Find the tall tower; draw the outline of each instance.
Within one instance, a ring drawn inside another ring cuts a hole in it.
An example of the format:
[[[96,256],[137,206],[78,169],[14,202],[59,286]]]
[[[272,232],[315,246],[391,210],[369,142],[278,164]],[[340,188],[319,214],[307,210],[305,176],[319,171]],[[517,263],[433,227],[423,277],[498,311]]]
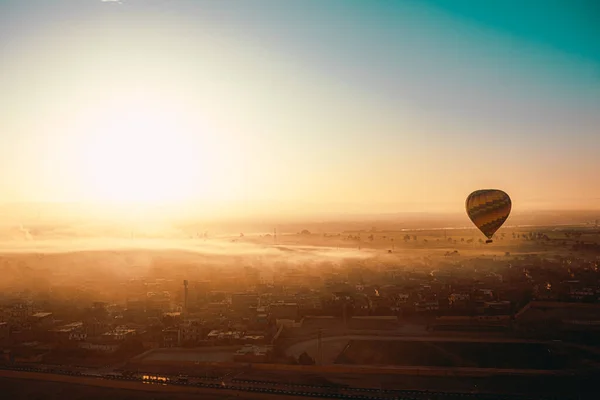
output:
[[[188,309],[188,281],[186,280],[183,281],[184,289],[184,307],[183,309],[184,313],[187,313]]]

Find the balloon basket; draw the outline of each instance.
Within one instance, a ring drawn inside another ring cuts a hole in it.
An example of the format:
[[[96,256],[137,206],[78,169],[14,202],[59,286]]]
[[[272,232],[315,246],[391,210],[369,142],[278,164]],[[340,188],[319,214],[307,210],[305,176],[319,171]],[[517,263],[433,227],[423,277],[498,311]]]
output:
[[[489,239],[488,240],[487,239],[485,243],[488,244],[493,242],[493,240]]]

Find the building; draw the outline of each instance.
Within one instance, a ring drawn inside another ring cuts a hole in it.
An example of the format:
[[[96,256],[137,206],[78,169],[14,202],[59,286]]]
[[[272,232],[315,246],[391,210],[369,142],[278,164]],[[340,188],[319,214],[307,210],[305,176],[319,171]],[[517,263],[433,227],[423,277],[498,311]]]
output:
[[[256,345],[265,343],[265,336],[263,335],[247,335],[243,337],[242,338],[242,342],[245,344],[251,344]]]
[[[230,344],[242,342],[241,341],[243,337],[243,333],[239,331],[233,331],[229,330],[225,331],[221,330],[213,330],[207,334],[207,339],[210,343],[217,344]]]
[[[144,299],[136,298],[128,298],[126,302],[126,307],[128,311],[133,312],[141,312],[141,313],[145,312],[146,306],[146,302]]]
[[[266,363],[270,361],[272,357],[272,346],[258,346],[249,344],[251,345],[245,345],[239,350],[234,353],[234,361],[238,362],[253,363]]]
[[[87,350],[110,354],[115,352],[120,347],[120,343],[111,341],[108,341],[103,338],[99,338],[91,338],[85,341],[79,342],[78,345],[79,347]]]
[[[285,319],[296,320],[299,316],[299,308],[297,303],[274,303],[269,306],[269,311],[272,318],[277,319]]]
[[[10,307],[5,309],[4,312],[3,322],[8,322],[12,326],[22,328],[27,327],[30,315],[33,315],[32,306],[27,303],[19,302],[14,304]]]
[[[569,294],[570,299],[578,301],[587,301],[592,302],[596,301],[597,297],[596,290],[590,287],[583,287],[581,288],[572,288]]]
[[[0,345],[6,345],[9,339],[10,332],[9,330],[9,326],[7,322],[0,322]]]
[[[151,313],[158,315],[162,315],[163,313],[171,311],[171,294],[167,291],[163,291],[161,292],[148,292],[146,300],[146,312]]]
[[[162,314],[162,319],[157,318],[158,322],[158,324],[155,319],[153,325],[158,326],[162,325],[163,326],[168,328],[169,327],[179,326],[182,322],[182,316],[180,312],[170,312]]]
[[[415,304],[415,311],[418,312],[428,312],[435,311],[439,310],[439,303],[436,299],[432,301],[422,301]]]
[[[49,352],[49,348],[37,342],[31,342],[27,343],[23,343],[22,345],[12,348],[9,353],[9,360],[13,362],[22,363],[38,363],[43,362],[44,356]]]
[[[121,342],[136,335],[136,330],[129,328],[125,326],[117,326],[114,330],[104,333],[100,336],[108,341]]]
[[[449,306],[450,307],[456,309],[465,309],[469,307],[471,298],[470,294],[466,293],[453,293],[448,296]]]
[[[54,324],[53,314],[49,312],[39,312],[34,314],[30,317],[31,325],[32,329],[50,329]]]
[[[88,320],[84,323],[85,330],[88,336],[97,336],[102,334],[110,330],[111,326],[109,323],[92,318]]]
[[[484,303],[484,313],[488,315],[505,315],[510,313],[511,309],[511,301],[489,301]]]
[[[64,325],[51,330],[49,331],[53,334],[55,342],[63,344],[85,340],[87,338],[87,334],[85,331],[83,322],[75,322],[68,324]]]
[[[209,313],[214,315],[219,314],[226,312],[229,306],[228,302],[223,301],[219,301],[221,302],[211,302],[207,304],[207,309]]]
[[[179,328],[172,327],[174,328],[167,328],[162,331],[162,347],[179,347],[181,343],[181,332]]]
[[[248,312],[251,307],[257,307],[259,302],[259,298],[258,294],[254,293],[236,293],[231,296],[231,305],[234,311],[239,312]]]
[[[185,319],[181,327],[181,337],[182,343],[190,342],[195,343],[199,341],[203,338],[203,331],[204,325],[200,319]]]
[[[490,289],[478,289],[473,292],[471,297],[474,301],[479,302],[491,301],[494,299],[494,295],[492,290]]]
[[[211,281],[196,281],[190,283],[189,300],[193,303],[203,303],[207,300],[208,294],[211,289]]]
[[[269,322],[269,315],[266,307],[257,307],[256,312],[255,323],[260,326],[267,326]]]
[[[106,310],[107,308],[107,303],[105,302],[100,302],[96,301],[98,302],[93,302],[92,308],[95,310]]]
[[[119,326],[114,329],[94,337],[88,338],[84,341],[79,342],[79,347],[82,348],[103,353],[113,353],[127,340],[133,337],[137,334],[137,331],[126,326]]]

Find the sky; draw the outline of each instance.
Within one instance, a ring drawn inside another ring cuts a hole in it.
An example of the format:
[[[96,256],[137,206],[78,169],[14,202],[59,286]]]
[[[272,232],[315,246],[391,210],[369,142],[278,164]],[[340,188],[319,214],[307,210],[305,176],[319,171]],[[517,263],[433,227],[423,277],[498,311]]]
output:
[[[462,211],[467,195],[478,188],[499,188],[510,194],[515,209],[600,209],[600,7],[593,0],[490,1],[226,0],[0,0],[0,202],[53,202],[197,204],[250,213],[259,209],[291,213],[334,211],[339,212]]]

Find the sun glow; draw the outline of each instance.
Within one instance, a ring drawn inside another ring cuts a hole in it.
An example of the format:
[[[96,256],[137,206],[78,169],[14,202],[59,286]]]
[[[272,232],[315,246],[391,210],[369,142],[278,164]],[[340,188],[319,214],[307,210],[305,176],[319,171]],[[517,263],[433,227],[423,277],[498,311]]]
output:
[[[214,197],[220,178],[210,168],[220,153],[217,141],[210,134],[193,122],[191,117],[157,102],[139,101],[108,109],[104,108],[99,112],[85,118],[77,134],[82,140],[82,160],[80,173],[85,182],[87,197],[96,201],[111,202],[161,203],[187,200],[194,197]]]

